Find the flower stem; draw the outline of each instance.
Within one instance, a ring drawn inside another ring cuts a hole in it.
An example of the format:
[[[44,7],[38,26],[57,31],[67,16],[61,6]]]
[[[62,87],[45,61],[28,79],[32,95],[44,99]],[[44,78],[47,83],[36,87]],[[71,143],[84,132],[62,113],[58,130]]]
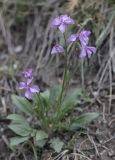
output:
[[[63,95],[65,87],[67,74],[68,64],[68,56],[67,45],[66,41],[65,34],[63,34],[64,38],[65,46],[65,64],[64,71],[63,80],[61,92],[59,97],[58,104],[58,112],[59,110],[62,102],[63,96]]]
[[[84,85],[84,62],[82,58],[81,61],[81,76],[82,86],[83,92],[85,88]]]

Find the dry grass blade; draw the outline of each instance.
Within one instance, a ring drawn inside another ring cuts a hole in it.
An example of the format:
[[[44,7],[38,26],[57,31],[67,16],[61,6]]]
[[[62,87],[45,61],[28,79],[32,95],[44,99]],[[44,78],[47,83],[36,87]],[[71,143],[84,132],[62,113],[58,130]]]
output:
[[[109,67],[109,78],[110,86],[109,93],[110,91],[109,102],[109,112],[108,110],[109,114],[111,110],[112,96],[112,67],[110,62]],[[110,35],[109,48],[109,53],[111,57],[113,46],[113,40],[114,36],[113,38],[114,33],[114,29],[112,26]],[[115,65],[114,67],[115,60],[115,56],[114,54],[112,59],[113,65],[113,72],[114,70]]]
[[[77,7],[79,3],[79,0],[69,0],[66,4],[66,10],[72,12],[70,11],[74,11],[75,7]]]
[[[110,32],[110,30],[114,20],[115,20],[115,13],[114,11],[111,17],[110,16],[109,22],[106,27],[102,32],[96,42],[96,46],[99,47],[101,46],[103,42]]]

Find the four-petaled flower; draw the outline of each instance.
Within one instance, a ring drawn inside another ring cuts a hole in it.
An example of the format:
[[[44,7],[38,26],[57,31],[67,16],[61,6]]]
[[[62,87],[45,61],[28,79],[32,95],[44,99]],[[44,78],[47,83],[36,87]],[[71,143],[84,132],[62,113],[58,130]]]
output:
[[[37,85],[33,85],[32,83],[32,79],[27,79],[26,82],[20,82],[19,86],[19,90],[20,89],[25,91],[25,97],[29,99],[33,99],[32,98],[35,93],[39,93],[40,91],[39,87]]]
[[[73,19],[72,19],[67,15],[62,15],[57,17],[52,21],[51,26],[53,28],[58,28],[63,34],[65,32],[66,26],[71,25],[75,23]]]
[[[80,58],[85,58],[86,57],[90,58],[92,54],[96,52],[96,48],[91,46],[86,46],[88,45],[84,46],[81,46],[81,49]]]
[[[52,48],[51,54],[54,55],[52,54],[63,53],[64,51],[64,49],[61,45],[57,44]]]

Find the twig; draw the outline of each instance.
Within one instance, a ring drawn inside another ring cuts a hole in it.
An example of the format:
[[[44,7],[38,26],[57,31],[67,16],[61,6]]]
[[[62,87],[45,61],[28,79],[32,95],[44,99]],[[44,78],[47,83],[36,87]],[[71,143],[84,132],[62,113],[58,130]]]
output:
[[[87,159],[85,160],[92,160],[90,158],[85,155],[78,153],[70,153],[74,155],[75,156],[77,156],[82,157]]]
[[[111,62],[110,60],[109,67],[109,80],[110,86],[109,93],[110,91],[109,105],[109,110],[108,111],[110,115],[111,109],[112,95],[112,69]],[[114,30],[112,26],[110,35],[109,48],[109,53],[110,57],[111,57],[113,45],[113,40]]]
[[[93,139],[93,137],[88,135],[88,137],[90,141],[93,145],[95,149],[97,155],[100,156],[98,149]]]

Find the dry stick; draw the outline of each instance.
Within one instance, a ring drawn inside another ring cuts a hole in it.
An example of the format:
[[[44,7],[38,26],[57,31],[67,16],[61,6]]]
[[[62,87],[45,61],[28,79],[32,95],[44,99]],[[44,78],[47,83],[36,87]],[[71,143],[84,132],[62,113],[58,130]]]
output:
[[[6,44],[8,48],[8,52],[10,53],[11,56],[14,52],[14,48],[11,41],[11,36],[10,29],[9,28],[5,26],[5,24],[4,20],[2,16],[2,12],[1,10],[0,17],[0,29],[1,27],[2,34],[5,40]]]
[[[102,71],[105,67],[106,60],[104,60],[103,63],[101,61],[101,65],[99,70],[95,78],[95,81],[98,82],[98,80],[102,72]]]
[[[109,67],[109,80],[110,84],[110,88],[109,92],[110,90],[109,104],[109,111],[108,111],[110,115],[111,108],[112,98],[112,69],[111,62],[110,60]],[[111,58],[111,56],[113,45],[113,40],[114,30],[112,26],[110,34],[109,48],[109,54]],[[114,59],[113,58],[113,60],[114,60]]]
[[[81,150],[82,145],[87,141],[89,141],[88,137],[87,139],[83,140],[80,144],[78,150]]]
[[[82,157],[87,159],[85,160],[92,160],[90,158],[82,154],[78,153],[71,153],[75,156],[77,156]]]
[[[44,38],[42,48],[40,53],[38,53],[39,55],[39,59],[38,60],[36,69],[39,69],[41,64],[43,55],[46,47],[47,45],[47,38],[50,30],[50,26],[48,25],[45,31],[45,32],[44,36],[45,34]]]
[[[52,159],[55,160],[60,160],[68,151],[69,150],[65,150],[62,152],[54,158]]]
[[[88,135],[88,137],[90,141],[93,145],[95,149],[97,155],[100,156],[98,149],[93,139],[93,137]]]
[[[34,155],[35,160],[38,160],[37,152],[36,149],[31,141],[29,141],[29,143],[32,149],[33,149]]]
[[[105,108],[106,108],[104,103],[101,102],[103,109],[103,113],[102,114],[103,118],[103,122],[106,123],[107,122],[105,116]]]
[[[98,87],[98,94],[101,88],[101,83],[105,74],[106,71],[111,61],[111,60],[115,54],[115,47],[112,51],[110,56],[107,62],[102,74],[99,81],[98,85],[99,89]]]

